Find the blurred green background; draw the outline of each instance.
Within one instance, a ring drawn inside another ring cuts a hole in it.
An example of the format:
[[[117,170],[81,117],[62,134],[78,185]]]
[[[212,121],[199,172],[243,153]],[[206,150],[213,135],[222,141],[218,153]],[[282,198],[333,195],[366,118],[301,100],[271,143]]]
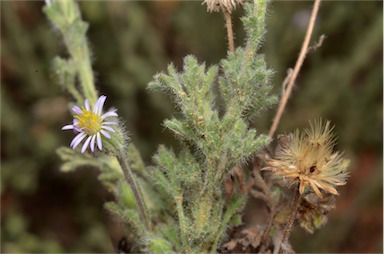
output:
[[[112,198],[97,181],[97,172],[87,167],[71,173],[60,173],[59,168],[61,163],[55,152],[56,148],[69,144],[72,134],[61,132],[60,128],[71,120],[66,104],[68,96],[58,84],[52,68],[52,59],[57,55],[66,56],[66,50],[57,31],[51,27],[42,11],[43,2],[1,1],[1,245],[1,253],[113,252],[124,233],[123,226],[103,209],[103,203]],[[311,235],[297,228],[291,238],[296,252],[325,252],[362,253],[383,251],[383,110],[383,5],[381,1],[324,1],[321,6],[313,37],[313,44],[323,33],[327,36],[322,47],[308,55],[278,129],[278,133],[284,133],[307,125],[308,120],[320,117],[327,118],[335,124],[339,139],[338,149],[343,150],[351,160],[352,176],[337,199],[337,207],[330,215],[328,224],[321,230]],[[151,164],[151,156],[159,144],[173,145],[178,144],[161,124],[162,120],[176,112],[168,97],[146,91],[146,85],[156,72],[164,70],[171,60],[180,66],[183,55],[194,54],[200,60],[213,65],[226,55],[226,41],[223,15],[219,13],[208,14],[199,1],[113,1],[80,1],[83,18],[90,23],[88,36],[93,55],[96,84],[99,92],[108,96],[107,106],[115,106],[130,132],[132,141],[137,145],[147,163]],[[273,81],[277,95],[281,94],[281,84],[289,67],[293,67],[300,49],[312,7],[312,2],[278,1],[271,4],[268,16],[268,33],[262,50],[270,67],[275,70]],[[277,108],[273,108],[253,123],[260,131],[267,132]],[[240,7],[234,14],[234,26],[237,46],[242,44],[244,35],[239,18],[243,12]]]

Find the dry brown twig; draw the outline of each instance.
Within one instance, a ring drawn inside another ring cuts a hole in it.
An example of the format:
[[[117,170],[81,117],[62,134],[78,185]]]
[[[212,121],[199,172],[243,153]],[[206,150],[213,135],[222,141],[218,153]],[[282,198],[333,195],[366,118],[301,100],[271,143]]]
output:
[[[314,50],[321,46],[325,36],[323,35],[320,37],[319,42],[314,45],[314,46],[309,48],[309,43],[313,30],[315,22],[319,8],[321,0],[315,0],[309,23],[301,50],[298,59],[292,72],[288,74],[290,76],[288,84],[282,98],[276,115],[269,133],[269,137],[273,137],[280,119],[290,95],[294,84],[303,63],[305,58],[309,51]],[[288,240],[299,204],[300,202],[300,194],[296,194],[293,202],[292,209],[289,220],[284,230],[282,238],[277,247],[275,247],[274,254],[279,253],[281,245]]]
[[[279,122],[294,85],[296,79],[307,54],[311,51],[314,51],[321,46],[326,36],[322,35],[314,46],[310,47],[309,46],[310,39],[312,34],[320,3],[321,0],[315,0],[309,23],[300,53],[293,70],[291,68],[287,72],[287,76],[282,85],[283,92],[279,107],[268,135],[272,138],[276,130]],[[271,214],[268,224],[264,231],[262,236],[260,249],[263,253],[267,247],[267,240],[275,213],[275,208],[270,196],[269,189],[265,190],[266,185],[264,180],[258,172],[254,177],[255,181],[259,183],[261,182],[262,192],[257,192],[251,189],[250,190],[250,194],[257,198],[264,200],[266,202]],[[224,11],[224,13],[226,20],[227,31],[229,48],[232,53],[234,51],[234,47],[232,26],[230,14],[228,11]],[[290,221],[284,231],[283,237],[275,248],[274,253],[278,253],[280,250],[281,244],[288,239],[290,233],[297,209],[295,209],[295,212],[292,212]],[[296,198],[293,203],[299,203],[300,199]]]
[[[277,126],[281,118],[283,112],[293,88],[296,79],[298,75],[305,58],[308,52],[309,48],[308,48],[310,40],[313,30],[318,11],[320,3],[320,0],[315,0],[314,6],[311,15],[308,27],[306,33],[305,37],[299,56],[297,60],[294,68],[290,76],[288,84],[286,89],[280,102],[280,104],[269,133],[270,138],[271,136],[272,138],[277,128]],[[323,42],[324,38],[322,35],[318,44],[314,46],[315,49],[321,46],[322,41]]]
[[[291,93],[296,79],[307,54],[311,51],[314,51],[321,46],[325,38],[323,34],[319,40],[314,46],[310,47],[309,46],[310,39],[312,34],[315,22],[319,8],[321,0],[315,0],[315,1],[306,33],[300,53],[295,65],[294,69],[288,69],[287,76],[283,82],[282,87],[282,98],[277,112],[270,130],[268,135],[272,138],[276,130],[281,117]],[[279,243],[275,248],[274,253],[278,253],[280,250],[281,244],[288,239],[292,226],[295,216],[297,208],[291,213],[290,220],[287,224],[287,226],[284,231],[283,237]],[[270,227],[271,225],[268,226],[264,233],[262,248],[263,247],[262,251],[264,251],[266,241],[265,236],[269,234]],[[299,203],[300,198],[295,198],[294,203]]]
[[[234,52],[234,41],[233,30],[232,26],[231,15],[229,11],[227,10],[223,10],[225,16],[227,31],[228,42],[229,46],[229,50],[232,52]]]

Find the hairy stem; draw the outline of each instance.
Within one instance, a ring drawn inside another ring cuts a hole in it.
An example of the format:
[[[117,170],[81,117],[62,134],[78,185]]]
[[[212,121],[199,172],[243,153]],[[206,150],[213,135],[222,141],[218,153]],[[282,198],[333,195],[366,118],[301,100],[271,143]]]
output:
[[[190,251],[188,243],[187,232],[187,225],[185,216],[182,204],[183,198],[182,194],[181,196],[177,197],[175,197],[176,202],[176,206],[178,215],[180,228],[181,234],[181,238],[183,246],[185,251]]]
[[[278,245],[274,251],[274,253],[279,253],[280,249],[282,244],[287,241],[289,237],[292,230],[293,223],[294,223],[297,211],[300,204],[301,198],[302,197],[298,189],[295,194],[294,201],[293,199],[291,210],[289,216],[289,218],[284,230],[282,238]]]
[[[234,52],[234,42],[233,31],[231,18],[231,14],[226,10],[224,12],[226,22],[227,32],[228,42],[229,46],[229,50],[232,52]]]
[[[271,136],[272,138],[276,130],[279,122],[288,100],[292,91],[293,86],[300,70],[308,51],[309,42],[312,34],[316,18],[321,0],[315,0],[314,6],[312,12],[309,23],[306,33],[304,41],[298,58],[289,80],[287,87],[280,102],[280,104],[269,133],[270,138]]]
[[[124,151],[120,151],[117,157],[117,159],[123,171],[125,178],[133,193],[138,207],[140,217],[144,224],[147,229],[149,228],[148,220],[147,215],[143,201],[139,190],[134,179],[134,176],[132,172],[128,162]]]
[[[82,59],[76,57],[76,61],[78,65],[79,68],[78,73],[79,71],[79,76],[85,97],[90,99],[88,100],[95,102],[97,98],[97,94],[94,83],[94,79],[93,75],[92,70],[89,53],[89,49],[85,43],[82,48],[82,54],[84,57],[80,58]]]

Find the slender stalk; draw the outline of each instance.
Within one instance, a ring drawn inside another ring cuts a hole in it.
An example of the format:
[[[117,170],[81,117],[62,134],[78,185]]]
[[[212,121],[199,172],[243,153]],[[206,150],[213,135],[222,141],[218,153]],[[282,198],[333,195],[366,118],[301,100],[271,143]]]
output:
[[[227,34],[228,39],[229,49],[231,52],[234,52],[234,42],[233,31],[231,18],[231,14],[226,10],[224,10],[225,20],[226,20]]]
[[[286,89],[280,102],[280,104],[269,133],[270,138],[271,136],[272,138],[276,130],[281,117],[291,93],[294,84],[308,51],[309,42],[312,34],[316,18],[321,0],[315,0],[315,1],[310,20],[306,33],[304,41],[298,58],[293,71],[290,78]]]
[[[292,230],[293,223],[294,223],[297,211],[300,204],[301,198],[302,197],[298,189],[297,189],[292,205],[288,221],[285,227],[282,238],[277,247],[275,248],[274,253],[279,253],[280,249],[282,244],[287,241],[289,237]]]
[[[88,24],[82,20],[78,5],[74,0],[56,1],[50,1],[46,0],[47,4],[44,8],[45,13],[54,24],[56,28],[60,31],[68,51],[73,61],[74,67],[78,75],[84,97],[88,98],[92,105],[97,101],[97,92],[94,83],[94,79],[91,62],[91,55],[86,36],[86,32],[88,28]]]
[[[94,103],[95,102],[97,98],[97,94],[94,83],[94,79],[89,55],[89,50],[86,44],[82,47],[84,52],[82,52],[85,58],[81,59],[77,58],[76,61],[78,65],[79,69],[79,76],[85,97],[89,99],[90,101]]]
[[[269,209],[270,215],[268,221],[268,223],[264,231],[261,242],[260,246],[260,252],[263,253],[265,252],[265,248],[267,247],[267,242],[272,224],[275,216],[275,206],[272,199],[270,191],[266,183],[262,177],[261,176],[259,170],[255,168],[253,171],[253,173],[255,180],[258,185],[262,190],[264,193],[266,198],[265,200],[267,205]]]
[[[65,85],[67,89],[72,95],[76,100],[77,103],[80,104],[85,100],[83,98],[79,91],[75,88],[74,83],[74,82],[68,82],[68,80],[65,84]],[[74,79],[72,80],[74,81]]]
[[[260,253],[264,253],[267,246],[267,243],[271,227],[272,227],[273,220],[275,216],[275,209],[273,208],[274,209],[270,209],[270,215],[268,221],[268,223],[264,231],[261,242],[260,246]]]
[[[187,234],[186,229],[187,231],[187,225],[183,208],[182,206],[183,196],[180,196],[175,198],[177,211],[178,215],[180,228],[181,232],[181,238],[184,249],[187,253],[187,251],[190,252],[190,249],[188,243]]]
[[[138,207],[140,217],[144,224],[147,229],[149,228],[148,220],[147,215],[143,201],[139,190],[135,182],[134,177],[134,176],[131,170],[128,162],[125,155],[124,151],[120,151],[117,157],[117,159],[123,171],[125,178],[133,193]]]
[[[255,167],[254,166],[253,175],[255,180],[258,185],[258,187],[260,187],[265,195],[269,197],[271,196],[271,194],[266,182],[264,180],[260,174],[260,170]],[[272,206],[272,201],[268,202],[269,207],[270,206]]]

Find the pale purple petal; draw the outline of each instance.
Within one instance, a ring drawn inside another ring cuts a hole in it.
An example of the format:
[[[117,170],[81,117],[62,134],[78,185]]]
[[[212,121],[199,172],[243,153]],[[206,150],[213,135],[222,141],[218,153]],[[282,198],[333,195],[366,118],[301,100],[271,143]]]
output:
[[[83,131],[82,129],[77,127],[78,126],[74,126],[74,132],[75,134],[79,133]]]
[[[80,107],[76,106],[74,106],[73,108],[72,106],[72,111],[76,113],[77,115],[81,115],[83,112]]]
[[[115,110],[111,111],[110,111],[102,115],[101,118],[103,120],[108,117],[114,116],[118,116],[116,112],[115,111]]]
[[[86,134],[82,132],[83,133],[79,133],[72,141],[70,145],[72,147],[75,142],[77,142],[78,139],[82,137],[80,136],[86,136]]]
[[[93,135],[90,142],[91,151],[94,152],[95,144],[96,135]]]
[[[97,144],[100,151],[102,150],[102,145],[100,132],[98,132],[97,135]]]
[[[62,127],[62,130],[69,130],[74,129],[74,126],[72,125],[64,125],[66,126]]]
[[[90,135],[86,140],[81,150],[81,153],[84,153],[85,152],[92,137]]]
[[[114,132],[116,131],[112,128],[108,126],[104,126],[104,125],[100,128],[107,130],[112,131],[110,132]]]
[[[74,119],[73,122],[73,126],[75,131],[80,132],[82,131],[82,128],[79,127],[79,120],[78,119]]]
[[[103,130],[100,130],[100,131],[103,135],[109,139],[111,138],[110,134],[107,132]]]
[[[83,139],[87,136],[86,134],[82,132],[83,133],[79,133],[72,141],[70,145],[73,149],[75,149]]]
[[[103,95],[101,96],[100,96],[96,103],[94,108],[93,111],[95,114],[100,115],[106,99],[107,97]]]
[[[103,122],[103,125],[116,125],[119,123],[117,122]]]
[[[88,99],[85,99],[85,106],[86,110],[90,111],[91,110],[90,105]]]

